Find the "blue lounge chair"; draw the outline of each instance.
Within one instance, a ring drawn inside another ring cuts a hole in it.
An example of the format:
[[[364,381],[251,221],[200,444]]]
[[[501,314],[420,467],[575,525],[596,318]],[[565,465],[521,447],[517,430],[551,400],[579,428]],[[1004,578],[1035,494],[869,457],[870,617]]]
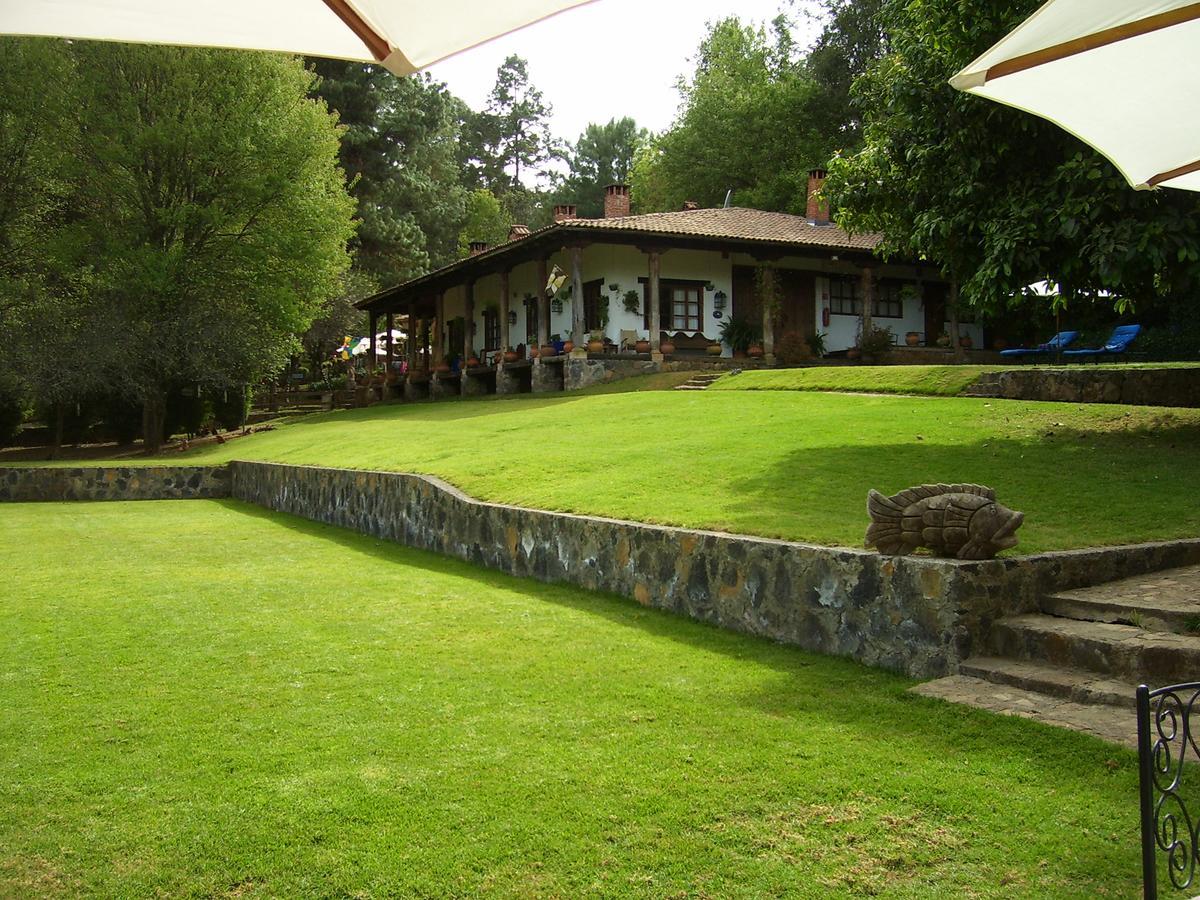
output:
[[[1025,356],[1043,356],[1057,353],[1073,343],[1079,336],[1079,331],[1064,331],[1057,334],[1049,341],[1034,348],[1017,348],[1000,351],[1003,358],[1017,358]]]
[[[1079,360],[1088,358],[1097,359],[1107,356],[1118,356],[1125,353],[1141,331],[1141,325],[1124,325],[1115,328],[1108,341],[1101,347],[1064,351],[1064,356]]]

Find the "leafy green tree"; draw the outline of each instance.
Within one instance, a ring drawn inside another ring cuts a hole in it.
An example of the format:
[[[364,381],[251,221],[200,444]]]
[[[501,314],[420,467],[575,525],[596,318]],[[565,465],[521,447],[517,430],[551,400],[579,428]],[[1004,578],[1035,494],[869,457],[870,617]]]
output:
[[[851,92],[853,82],[884,54],[887,44],[881,17],[884,0],[824,0],[823,9],[825,22],[820,35],[808,54],[804,65],[816,88],[805,106],[806,119],[815,132],[832,143],[831,149],[847,153],[857,149],[862,139],[861,112],[854,103]]]
[[[400,79],[378,66],[316,58],[308,63],[320,77],[312,90],[336,112],[344,129],[338,156],[358,205],[359,225],[351,247],[355,257],[355,266],[385,288],[453,260],[468,193],[461,184],[457,152],[462,103],[426,74]]]
[[[836,145],[836,136],[821,135],[804,113],[817,90],[791,37],[789,23],[781,15],[768,29],[746,26],[733,16],[715,23],[700,46],[694,75],[681,83],[682,109],[673,126],[654,140],[651,149],[638,158],[633,170],[633,196],[640,210],[679,208],[683,200],[693,199],[705,206],[720,205],[731,188],[735,204],[773,210],[802,212],[806,206],[807,170],[824,160]]]
[[[1141,302],[1160,293],[1182,299],[1195,291],[1200,270],[1200,212],[1195,195],[1179,191],[1135,192],[1105,159],[1066,132],[1033,116],[951,89],[946,80],[1038,8],[1038,0],[992,0],[966,5],[956,0],[884,0],[880,21],[886,32],[888,52],[855,82],[854,91],[865,113],[864,146],[833,161],[827,186],[839,223],[854,230],[882,232],[885,251],[935,260],[960,284],[964,298],[981,307],[998,308],[1044,277],[1059,284],[1067,296],[1095,296],[1103,290]]]
[[[346,244],[352,233],[354,207],[337,164],[339,128],[323,103],[307,98],[315,77],[297,60],[273,54],[79,42],[70,45],[75,70],[70,89],[71,127],[62,135],[70,150],[73,220],[62,226],[76,266],[90,273],[86,296],[76,305],[85,331],[105,350],[83,364],[102,370],[105,383],[142,403],[146,450],[155,451],[162,433],[165,399],[170,388],[186,383],[212,392],[252,382],[279,368],[296,346],[294,335],[305,330],[349,263]]]
[[[590,123],[566,155],[568,173],[559,179],[553,192],[553,198],[555,203],[575,203],[580,216],[597,217],[603,214],[603,190],[607,185],[628,182],[633,165],[634,154],[647,137],[647,131],[638,127],[631,117],[623,117],[604,124]]]
[[[498,69],[496,80],[484,111],[463,114],[463,147],[462,160],[472,187],[486,187],[499,197],[510,191],[519,191],[522,187],[522,173],[531,176],[543,176],[546,164],[561,153],[550,129],[551,106],[545,102],[541,92],[529,82],[526,59],[510,54]]]
[[[497,198],[488,189],[478,188],[470,194],[467,201],[467,214],[458,242],[458,253],[460,257],[468,255],[470,241],[485,241],[491,244],[499,244],[507,239],[512,220]]]

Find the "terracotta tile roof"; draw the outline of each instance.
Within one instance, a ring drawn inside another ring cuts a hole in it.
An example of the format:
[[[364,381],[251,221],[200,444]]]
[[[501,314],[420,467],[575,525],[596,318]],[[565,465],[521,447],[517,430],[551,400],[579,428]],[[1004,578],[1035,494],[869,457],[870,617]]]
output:
[[[873,250],[882,238],[876,234],[850,234],[833,225],[812,225],[805,217],[746,208],[731,207],[688,210],[613,218],[567,220],[560,224],[567,227],[609,230],[626,230],[643,234],[673,235],[786,243],[845,249]]]

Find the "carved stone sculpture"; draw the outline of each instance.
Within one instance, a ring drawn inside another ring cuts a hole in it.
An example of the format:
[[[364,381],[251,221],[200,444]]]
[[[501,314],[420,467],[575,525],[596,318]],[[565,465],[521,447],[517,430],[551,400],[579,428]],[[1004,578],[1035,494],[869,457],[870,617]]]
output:
[[[913,487],[888,498],[875,490],[869,491],[867,507],[872,523],[867,529],[865,545],[890,555],[904,555],[924,546],[939,556],[970,560],[991,559],[1000,551],[1016,546],[1018,542],[1015,532],[1023,522],[1023,513],[1011,510],[996,502],[994,489],[974,484],[932,484]]]

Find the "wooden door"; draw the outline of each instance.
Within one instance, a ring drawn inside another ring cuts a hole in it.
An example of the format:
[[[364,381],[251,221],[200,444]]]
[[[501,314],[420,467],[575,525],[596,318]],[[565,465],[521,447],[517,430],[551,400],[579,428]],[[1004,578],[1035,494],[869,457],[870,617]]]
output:
[[[805,337],[811,336],[815,331],[815,276],[811,272],[792,270],[777,270],[781,281],[781,301],[775,324],[775,334],[777,339],[787,332],[796,332]]]

